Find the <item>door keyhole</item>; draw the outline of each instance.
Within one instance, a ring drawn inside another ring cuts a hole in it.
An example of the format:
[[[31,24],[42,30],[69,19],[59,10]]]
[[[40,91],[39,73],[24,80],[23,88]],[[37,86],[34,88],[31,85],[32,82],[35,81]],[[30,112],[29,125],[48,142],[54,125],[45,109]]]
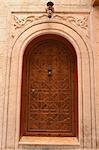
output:
[[[48,76],[51,76],[52,74],[52,68],[50,64],[48,67]]]

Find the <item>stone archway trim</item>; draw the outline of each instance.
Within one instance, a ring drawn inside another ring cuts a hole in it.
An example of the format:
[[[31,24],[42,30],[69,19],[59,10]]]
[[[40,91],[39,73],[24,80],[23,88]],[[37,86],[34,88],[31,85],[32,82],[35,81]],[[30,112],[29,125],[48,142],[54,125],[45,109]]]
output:
[[[27,29],[18,36],[13,45],[9,55],[9,59],[10,65],[8,66],[9,70],[9,76],[6,81],[8,83],[9,87],[7,88],[8,94],[8,99],[7,103],[8,111],[7,117],[6,115],[8,121],[6,123],[6,147],[16,147],[18,146],[19,136],[19,129],[20,99],[20,94],[22,67],[22,60],[24,51],[29,42],[34,39],[34,38],[43,34],[57,34],[69,40],[74,47],[77,55],[78,67],[78,90],[79,116],[79,136],[78,140],[80,145],[80,147],[92,147],[93,143],[95,146],[93,139],[93,135],[95,139],[95,132],[93,129],[94,123],[93,125],[92,117],[94,117],[94,112],[92,106],[92,97],[94,97],[94,93],[92,93],[93,83],[92,81],[93,77],[93,58],[91,49],[89,44],[89,40],[79,31],[73,29],[73,25],[71,28],[70,24],[68,25],[56,22],[48,23],[49,22],[44,22],[40,24],[39,23],[34,26],[32,26]]]

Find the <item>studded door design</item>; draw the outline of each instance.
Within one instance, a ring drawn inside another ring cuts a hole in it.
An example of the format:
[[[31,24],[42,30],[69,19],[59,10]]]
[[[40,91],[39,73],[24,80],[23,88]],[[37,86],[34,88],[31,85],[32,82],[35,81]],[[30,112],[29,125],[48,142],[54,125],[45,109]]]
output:
[[[24,72],[25,76],[23,80],[25,84],[23,95],[23,96],[25,100],[24,104],[23,104],[25,108],[23,114],[23,121],[25,122],[25,126],[24,135],[43,136],[75,136],[75,94],[76,86],[75,88],[76,82],[76,60],[74,56],[70,50],[67,49],[65,45],[60,43],[56,40],[47,39],[47,40],[40,42],[36,45],[33,48],[33,49],[28,52],[28,56],[26,60],[25,61],[25,67]]]

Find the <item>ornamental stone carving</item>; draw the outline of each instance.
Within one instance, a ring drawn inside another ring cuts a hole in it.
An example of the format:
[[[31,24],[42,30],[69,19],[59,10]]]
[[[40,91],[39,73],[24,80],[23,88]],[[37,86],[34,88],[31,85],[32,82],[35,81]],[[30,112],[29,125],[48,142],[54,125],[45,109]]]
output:
[[[12,29],[13,27],[12,35],[13,39],[15,37],[16,31],[21,30],[19,29],[23,28],[32,23],[35,23],[37,21],[42,21],[47,20],[48,22],[52,22],[56,20],[57,18],[60,22],[64,21],[66,23],[70,23],[78,28],[83,31],[86,35],[86,36],[90,36],[88,34],[88,17],[87,15],[83,16],[79,16],[67,15],[61,15],[57,14],[53,15],[53,17],[49,20],[48,16],[46,15],[48,14],[43,14],[38,16],[36,15],[29,15],[25,16],[21,14],[19,15],[15,14],[14,13],[12,17],[13,19],[13,25]]]

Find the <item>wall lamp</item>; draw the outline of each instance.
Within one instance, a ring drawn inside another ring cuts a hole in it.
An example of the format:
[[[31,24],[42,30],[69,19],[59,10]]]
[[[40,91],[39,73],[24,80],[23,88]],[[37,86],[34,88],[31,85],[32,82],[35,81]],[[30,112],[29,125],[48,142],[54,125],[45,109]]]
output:
[[[54,6],[53,8],[54,3],[50,1],[47,3],[46,13],[47,11],[48,17],[49,18],[51,18],[54,12]]]

